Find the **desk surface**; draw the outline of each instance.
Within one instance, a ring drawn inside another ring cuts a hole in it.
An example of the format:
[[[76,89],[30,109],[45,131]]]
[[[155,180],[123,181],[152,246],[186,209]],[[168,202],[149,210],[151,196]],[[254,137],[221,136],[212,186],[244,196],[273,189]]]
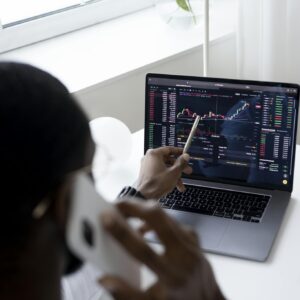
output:
[[[218,281],[224,293],[228,299],[237,300],[260,300],[281,300],[285,299],[292,300],[300,299],[300,146],[297,146],[295,171],[294,190],[281,227],[270,255],[267,261],[263,263],[255,262],[213,254],[206,254],[212,265]],[[139,167],[140,159],[143,155],[143,129],[132,135],[133,141],[133,154],[128,163],[131,169],[127,184],[131,184],[137,176]],[[145,280],[148,281],[148,275],[145,271]]]

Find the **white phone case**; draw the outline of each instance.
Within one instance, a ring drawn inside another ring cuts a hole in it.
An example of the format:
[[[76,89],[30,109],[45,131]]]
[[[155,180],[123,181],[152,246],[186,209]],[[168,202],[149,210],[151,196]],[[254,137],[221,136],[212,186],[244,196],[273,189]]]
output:
[[[132,257],[103,229],[100,220],[100,213],[108,209],[115,209],[113,205],[102,198],[96,191],[90,178],[83,173],[78,175],[75,181],[74,188],[73,197],[71,205],[71,212],[68,224],[67,238],[70,249],[80,258],[85,261],[89,262],[101,270],[105,274],[116,275],[127,280],[128,282],[136,287],[140,287],[140,264]]]

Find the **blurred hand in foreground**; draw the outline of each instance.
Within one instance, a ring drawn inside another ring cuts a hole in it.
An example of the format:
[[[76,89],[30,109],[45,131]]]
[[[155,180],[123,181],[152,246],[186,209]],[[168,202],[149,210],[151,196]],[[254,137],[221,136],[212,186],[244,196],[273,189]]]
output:
[[[197,235],[189,228],[182,226],[172,219],[160,208],[152,201],[147,202],[125,201],[117,204],[117,207],[121,214],[112,211],[104,213],[101,217],[105,229],[134,257],[154,272],[157,276],[157,282],[144,291],[136,289],[128,284],[125,279],[112,276],[101,277],[100,282],[112,295],[117,300],[225,300],[217,284],[211,267],[200,249]],[[165,249],[164,253],[160,255],[150,248],[143,238],[143,234],[150,230],[154,231],[157,235]],[[140,229],[136,231],[131,228],[126,221],[126,217],[133,217],[141,219],[144,223]]]

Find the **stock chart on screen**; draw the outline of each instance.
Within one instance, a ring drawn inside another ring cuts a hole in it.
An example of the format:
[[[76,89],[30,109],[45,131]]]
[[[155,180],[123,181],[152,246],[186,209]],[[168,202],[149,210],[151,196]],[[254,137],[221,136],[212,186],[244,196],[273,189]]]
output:
[[[281,86],[248,85],[240,83],[189,80],[166,78],[147,78],[146,113],[146,128],[147,148],[166,146],[184,147],[196,116],[200,116],[200,121],[189,152],[195,175],[207,178],[214,178],[235,180],[257,185],[270,186],[288,186],[292,172],[292,163],[298,94],[298,89]]]

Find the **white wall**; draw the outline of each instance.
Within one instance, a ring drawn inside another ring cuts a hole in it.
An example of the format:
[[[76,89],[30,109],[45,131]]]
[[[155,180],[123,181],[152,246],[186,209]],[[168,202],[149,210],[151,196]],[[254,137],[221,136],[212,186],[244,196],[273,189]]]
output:
[[[133,132],[143,128],[144,124],[145,74],[150,72],[157,73],[192,75],[201,76],[202,72],[202,47],[197,47],[185,53],[148,66],[136,71],[132,72],[110,82],[100,84],[79,92],[75,93],[75,95],[88,114],[91,119],[101,116],[110,116],[115,117],[123,121]],[[235,36],[231,34],[211,44],[211,66],[210,77],[223,77],[234,78],[236,74],[236,65],[235,52],[236,54]]]

